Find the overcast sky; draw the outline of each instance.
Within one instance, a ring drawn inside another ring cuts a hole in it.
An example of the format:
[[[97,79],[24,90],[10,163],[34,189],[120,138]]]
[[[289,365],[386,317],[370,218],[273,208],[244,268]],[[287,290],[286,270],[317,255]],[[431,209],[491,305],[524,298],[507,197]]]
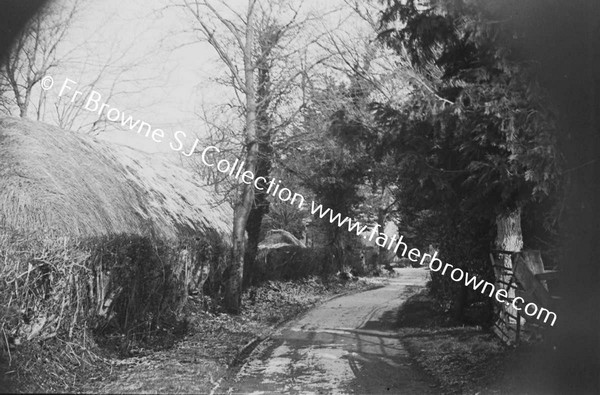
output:
[[[215,77],[224,75],[224,67],[209,44],[198,40],[185,31],[193,27],[192,19],[182,16],[181,9],[166,6],[174,2],[162,0],[105,0],[101,1],[87,1],[61,48],[63,52],[71,50],[76,45],[78,49],[70,56],[81,59],[100,61],[116,54],[115,64],[137,64],[121,76],[114,89],[118,94],[107,103],[126,114],[151,124],[153,128],[164,128],[166,137],[162,144],[131,131],[107,131],[99,137],[150,152],[170,152],[169,143],[175,130],[183,130],[189,135],[205,135],[206,126],[200,119],[198,112],[204,102],[207,108],[232,100],[233,90],[214,81]],[[93,68],[87,69],[80,63],[71,62],[54,71],[52,75],[57,83],[62,83],[66,77],[76,81],[94,77]],[[306,12],[315,11],[321,15],[340,7],[343,1],[323,1],[309,0],[304,2],[303,8]],[[356,19],[351,23],[346,23],[336,29],[347,34],[364,34],[369,28]],[[320,22],[323,26],[336,26],[350,14],[347,8],[345,12],[332,14]],[[105,84],[96,90],[106,98],[115,76],[109,73],[104,78]],[[227,1],[233,9],[243,12],[246,7],[246,0]],[[56,85],[47,95],[57,95],[59,90]],[[63,3],[69,0],[54,0]]]

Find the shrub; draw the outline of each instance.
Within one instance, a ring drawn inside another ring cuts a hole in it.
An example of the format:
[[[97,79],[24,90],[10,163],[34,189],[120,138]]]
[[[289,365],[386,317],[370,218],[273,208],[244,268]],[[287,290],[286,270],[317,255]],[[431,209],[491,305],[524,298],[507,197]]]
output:
[[[82,240],[52,235],[28,235],[2,230],[0,236],[0,336],[4,343],[0,350],[0,358],[11,359],[11,348],[33,342],[43,342],[50,338],[77,343],[84,347],[85,340],[91,337],[104,339],[103,344],[117,345],[120,351],[128,351],[135,342],[149,342],[161,335],[171,335],[179,330],[180,314],[190,290],[201,292],[210,270],[215,269],[227,253],[227,249],[216,233],[171,242],[154,238],[123,234],[91,238]]]

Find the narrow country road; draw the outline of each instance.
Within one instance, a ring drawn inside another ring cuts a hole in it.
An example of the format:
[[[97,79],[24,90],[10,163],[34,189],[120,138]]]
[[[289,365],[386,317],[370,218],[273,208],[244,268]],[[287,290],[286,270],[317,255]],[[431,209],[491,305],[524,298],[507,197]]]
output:
[[[236,377],[222,384],[215,392],[245,393],[337,393],[378,394],[382,393],[429,394],[436,392],[433,382],[415,367],[393,328],[397,310],[404,301],[423,287],[428,277],[428,270],[421,268],[406,268],[401,271],[399,277],[391,279],[390,284],[382,288],[333,299],[311,310],[299,319],[290,323],[281,329],[268,341],[263,343],[242,367]]]

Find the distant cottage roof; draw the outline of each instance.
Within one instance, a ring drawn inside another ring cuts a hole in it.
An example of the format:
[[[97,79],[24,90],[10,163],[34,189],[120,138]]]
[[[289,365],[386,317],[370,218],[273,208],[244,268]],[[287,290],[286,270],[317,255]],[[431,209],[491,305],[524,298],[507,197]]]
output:
[[[303,248],[306,248],[306,246],[303,242],[298,239],[291,233],[287,231],[280,229],[270,230],[263,241],[261,241],[258,247],[260,249],[273,249],[290,246],[295,246]]]
[[[173,238],[213,229],[223,235],[229,235],[232,225],[232,209],[226,205],[217,205],[215,195],[190,171],[180,167],[160,155],[148,154],[126,147],[101,142],[89,136],[75,133],[37,122],[10,117],[0,119],[0,227],[24,231],[52,231],[75,236],[92,236],[123,233]]]

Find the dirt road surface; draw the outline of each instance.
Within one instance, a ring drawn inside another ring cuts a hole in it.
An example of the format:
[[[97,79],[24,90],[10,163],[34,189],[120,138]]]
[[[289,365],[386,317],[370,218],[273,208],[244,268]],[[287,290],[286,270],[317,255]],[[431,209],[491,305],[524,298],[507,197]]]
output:
[[[303,316],[280,329],[270,339],[259,346],[233,379],[223,383],[215,389],[217,393],[272,394],[287,393],[344,394],[348,393],[367,394],[430,394],[438,392],[432,380],[414,365],[393,328],[397,310],[406,299],[424,287],[429,274],[425,268],[406,268],[385,287],[333,299],[309,311]]]

